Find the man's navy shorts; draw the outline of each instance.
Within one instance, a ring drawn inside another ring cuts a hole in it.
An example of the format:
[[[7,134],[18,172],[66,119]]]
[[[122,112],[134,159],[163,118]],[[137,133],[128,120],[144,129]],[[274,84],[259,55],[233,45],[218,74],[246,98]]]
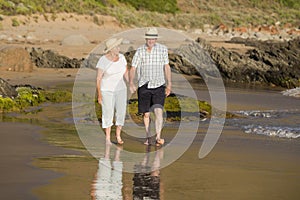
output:
[[[138,88],[138,112],[140,113],[144,113],[152,111],[152,109],[157,108],[161,108],[163,109],[164,104],[166,95],[165,94],[165,86],[163,85],[157,88],[147,88],[148,84],[146,84]]]

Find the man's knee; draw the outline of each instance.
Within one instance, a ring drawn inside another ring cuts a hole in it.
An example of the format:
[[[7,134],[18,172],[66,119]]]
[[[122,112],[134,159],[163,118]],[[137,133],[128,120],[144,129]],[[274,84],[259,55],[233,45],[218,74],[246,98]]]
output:
[[[154,109],[154,113],[157,115],[162,115],[163,111],[163,109],[159,107],[158,107]]]

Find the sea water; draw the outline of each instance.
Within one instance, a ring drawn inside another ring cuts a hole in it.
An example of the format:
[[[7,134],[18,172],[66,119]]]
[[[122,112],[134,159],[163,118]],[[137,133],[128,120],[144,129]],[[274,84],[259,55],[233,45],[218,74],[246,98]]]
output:
[[[294,139],[300,138],[300,97],[299,99],[300,88],[289,89],[291,90],[277,91],[256,91],[253,93],[248,94],[248,98],[252,100],[252,107],[256,106],[262,109],[252,109],[232,111],[232,112],[240,117],[237,118],[227,120],[228,124],[237,127],[241,128],[246,134],[255,134],[262,135],[270,137],[276,137]]]

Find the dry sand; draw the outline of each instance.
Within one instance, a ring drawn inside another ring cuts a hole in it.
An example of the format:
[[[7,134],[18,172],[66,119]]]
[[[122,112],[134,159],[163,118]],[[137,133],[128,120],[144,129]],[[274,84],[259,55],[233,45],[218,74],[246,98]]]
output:
[[[2,21],[2,30],[0,30],[0,44],[1,48],[9,46],[18,46],[30,48],[35,47],[40,47],[45,50],[52,50],[62,55],[64,55],[70,58],[86,58],[95,48],[114,35],[130,30],[135,28],[125,27],[121,26],[113,17],[98,15],[98,24],[94,22],[94,17],[87,15],[63,14],[57,14],[55,20],[52,19],[50,14],[45,16],[41,15],[4,17]],[[11,84],[25,84],[44,85],[47,83],[54,84],[55,82],[66,81],[62,79],[68,75],[72,77],[76,74],[76,70],[54,69],[46,69],[34,68],[34,71],[30,73],[22,73],[10,71],[9,72],[5,66],[0,66],[1,78],[7,79]],[[189,32],[181,32],[185,35],[192,39],[196,39],[198,37],[202,37],[212,42],[213,45],[218,46],[223,46],[234,49],[247,49],[242,45],[238,44],[234,46],[223,42],[227,39],[213,36],[209,36],[204,33],[200,34]],[[20,26],[12,26],[12,19],[15,18],[20,22]],[[70,37],[76,37],[71,42],[63,43]],[[141,35],[132,35],[132,38],[142,38]],[[77,41],[83,38],[87,40],[81,42]]]

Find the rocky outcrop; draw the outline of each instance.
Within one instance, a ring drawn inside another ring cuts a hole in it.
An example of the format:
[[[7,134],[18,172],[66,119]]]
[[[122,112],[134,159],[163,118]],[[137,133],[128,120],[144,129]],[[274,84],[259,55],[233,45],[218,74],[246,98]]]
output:
[[[57,53],[53,51],[49,50],[44,50],[40,48],[32,48],[31,52],[30,50],[31,59],[36,66],[42,68],[80,68],[81,64],[83,59],[79,60],[75,58],[69,58],[65,56],[60,55]]]
[[[200,75],[204,80],[210,78],[218,78],[218,71],[225,82],[252,83],[272,85],[288,88],[293,88],[300,85],[300,37],[287,42],[261,41],[250,39],[235,38],[230,42],[238,43],[242,43],[245,45],[251,45],[254,49],[249,50],[244,54],[233,51],[223,48],[218,48],[214,47],[201,38],[198,38],[195,43],[184,45],[177,49],[174,54],[170,54],[170,61],[171,67],[182,73],[192,75]]]
[[[220,49],[211,47],[206,45],[205,49],[209,52],[212,58],[221,72],[224,79],[230,81],[248,83],[256,83],[269,84],[289,88],[299,86],[300,74],[300,37],[287,42],[265,41],[257,41],[246,39],[239,39],[240,43],[243,41],[245,45],[254,47],[253,49],[249,50],[244,54],[229,51],[223,48]],[[196,42],[203,43],[202,39],[198,39]]]
[[[199,76],[206,81],[210,79],[216,80],[222,78],[223,81],[228,82],[273,85],[288,88],[299,86],[300,74],[300,37],[287,42],[269,41],[260,41],[252,39],[233,38],[231,42],[247,45],[251,45],[254,49],[248,50],[245,54],[223,48],[214,47],[199,37],[196,41],[192,41],[187,44],[182,45],[178,48],[169,52],[170,65],[173,71],[189,75],[195,75]],[[91,54],[87,60],[85,60],[83,66],[86,67],[94,68],[98,60],[101,55]],[[128,63],[130,63],[135,52],[134,50],[124,53]]]
[[[89,40],[84,36],[79,34],[79,35],[74,34],[76,35],[71,35],[67,36],[61,41],[61,45],[66,46],[80,46],[90,44]]]
[[[7,97],[11,98],[15,98],[18,94],[14,86],[12,86],[7,82],[1,78],[0,79],[0,97],[4,97],[3,98]]]
[[[25,48],[10,46],[4,46],[6,47],[2,47],[0,51],[0,67],[5,69],[6,70],[20,72],[31,72],[33,69],[34,64],[33,63],[31,60],[30,54],[29,53]]]
[[[201,77],[206,81],[210,79],[221,78],[226,82],[231,82],[263,84],[279,86],[287,88],[293,88],[300,85],[300,36],[296,39],[284,42],[272,41],[260,41],[253,39],[234,38],[229,42],[242,44],[253,47],[245,53],[229,50],[229,49],[214,47],[201,38],[184,44],[178,48],[169,52],[170,65],[173,71],[189,75],[196,75]],[[97,62],[101,55],[99,54],[90,54],[87,59],[82,59],[70,58],[58,54],[50,50],[44,50],[40,48],[24,49],[18,48],[13,50],[9,49],[3,49],[0,52],[0,67],[5,61],[8,68],[8,62],[15,63],[10,65],[13,70],[19,71],[32,69],[33,65],[44,68],[78,68],[82,67],[95,68]],[[125,54],[128,63],[130,63],[135,52],[134,50],[129,50]]]
[[[101,56],[101,54],[92,53],[90,54],[89,55],[85,60],[84,59],[81,66],[87,68],[95,69],[96,66],[98,61]]]

